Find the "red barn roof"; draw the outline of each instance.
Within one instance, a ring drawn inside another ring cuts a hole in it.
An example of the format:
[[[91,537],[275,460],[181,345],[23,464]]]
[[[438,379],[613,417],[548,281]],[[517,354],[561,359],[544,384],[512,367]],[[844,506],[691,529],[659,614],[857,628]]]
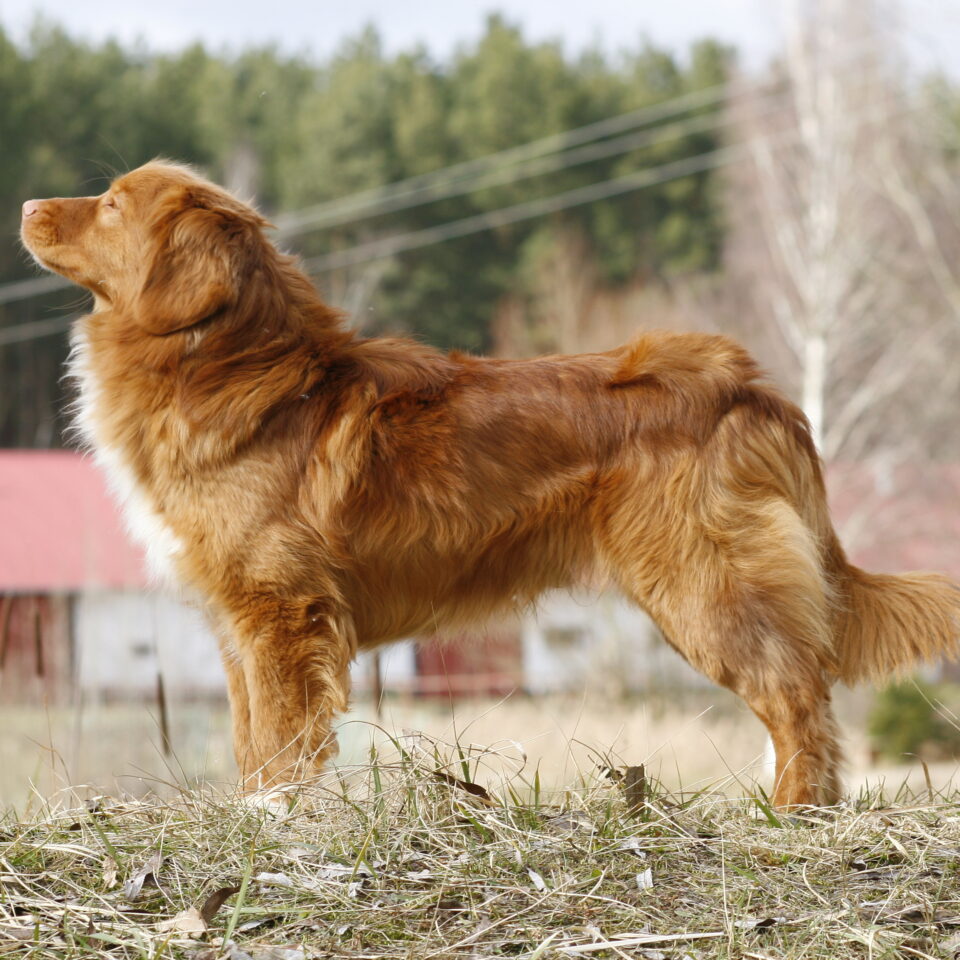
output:
[[[117,509],[108,493],[103,476],[91,460],[73,452],[0,450],[0,592],[73,592],[95,587],[140,588],[148,583],[142,554],[127,538]]]

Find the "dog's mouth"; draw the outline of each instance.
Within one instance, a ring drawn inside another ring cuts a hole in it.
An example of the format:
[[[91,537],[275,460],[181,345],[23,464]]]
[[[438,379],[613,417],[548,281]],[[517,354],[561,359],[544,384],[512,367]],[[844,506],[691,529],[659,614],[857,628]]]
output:
[[[24,248],[35,262],[44,270],[58,274],[75,284],[88,290],[97,297],[108,303],[112,302],[112,298],[105,288],[102,282],[92,279],[84,269],[70,265],[52,254],[45,249],[41,252],[21,233],[21,241]]]
[[[51,255],[49,251],[57,249],[59,239],[55,227],[45,218],[39,220],[32,218],[21,223],[20,239],[24,248],[42,268],[59,272],[63,272],[63,266]]]
[[[31,257],[42,269],[58,273],[62,275],[67,276],[65,269],[62,265],[58,264],[55,260],[47,255],[41,254],[34,249],[29,243],[23,241],[24,249],[29,253]]]
[[[86,285],[82,280],[77,277],[75,271],[71,270],[69,266],[58,260],[46,252],[41,253],[29,245],[28,243],[24,242],[24,246],[27,251],[35,262],[43,269],[47,271],[56,273],[77,284]]]

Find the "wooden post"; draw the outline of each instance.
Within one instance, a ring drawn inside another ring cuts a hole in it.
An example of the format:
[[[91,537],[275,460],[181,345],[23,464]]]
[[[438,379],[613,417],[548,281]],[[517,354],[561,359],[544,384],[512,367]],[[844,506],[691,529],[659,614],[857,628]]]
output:
[[[46,675],[43,645],[43,629],[42,622],[41,605],[39,597],[34,597],[32,606],[35,661],[35,675],[41,682]]]
[[[159,717],[162,750],[164,757],[170,758],[173,753],[169,722],[168,707],[162,673],[158,669],[156,692]]]
[[[375,714],[376,719],[378,723],[382,723],[382,707],[383,691],[381,661],[381,655],[379,650],[375,650],[371,657],[371,689]]]
[[[12,615],[15,597],[11,595],[5,595],[0,600],[0,673],[4,669],[8,645],[10,623]]]

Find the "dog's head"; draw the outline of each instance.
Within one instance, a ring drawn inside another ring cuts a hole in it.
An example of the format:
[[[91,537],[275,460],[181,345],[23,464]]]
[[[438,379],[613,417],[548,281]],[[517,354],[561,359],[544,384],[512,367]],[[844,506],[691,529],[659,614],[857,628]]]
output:
[[[30,200],[22,206],[21,241],[41,265],[92,291],[99,304],[123,310],[148,334],[163,335],[186,329],[231,307],[237,300],[244,281],[255,271],[268,246],[262,229],[268,223],[254,210],[184,166],[158,160],[117,178],[103,194],[91,197]]]

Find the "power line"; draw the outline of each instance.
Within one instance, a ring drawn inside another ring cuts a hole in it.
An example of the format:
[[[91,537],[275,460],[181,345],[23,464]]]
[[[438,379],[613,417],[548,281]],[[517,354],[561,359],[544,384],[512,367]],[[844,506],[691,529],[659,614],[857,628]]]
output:
[[[302,267],[309,273],[319,273],[385,258],[395,254],[504,225],[510,224],[626,193],[718,167],[745,156],[754,140],[746,141],[658,166],[645,168],[620,177],[535,200],[525,202],[428,228],[387,237],[305,260]],[[796,128],[782,130],[768,138],[779,142],[779,146],[800,136]],[[916,106],[905,108],[902,112],[912,112]]]
[[[381,239],[306,260],[303,267],[310,272],[322,272],[379,259],[401,252],[599,200],[720,166],[734,159],[745,148],[743,144],[669,163],[563,193],[420,230]],[[546,146],[566,139],[567,145],[589,139],[588,132],[604,128],[609,134],[617,124],[625,124],[628,118],[643,112],[649,121],[655,112],[684,101],[688,110],[696,97],[719,92],[721,96],[726,87],[718,86],[625,114],[447,168],[321,206],[326,209],[339,204],[358,203],[361,197],[386,194],[396,188],[448,177],[453,172],[481,168],[495,158],[521,157],[526,151],[546,153]],[[570,150],[558,157],[546,158],[550,172],[641,146],[647,146],[728,122],[724,115],[691,118],[590,146],[581,151]],[[0,304],[72,286],[70,282],[60,276],[46,276],[0,285]],[[72,321],[59,319],[29,322],[0,330],[0,346],[61,332]],[[546,172],[543,160],[516,171],[494,171],[476,184],[457,184],[465,192]],[[773,91],[754,100],[774,100]],[[843,61],[853,59],[849,51]]]
[[[40,276],[20,281],[16,281],[0,285],[0,304],[18,300],[25,299],[62,289],[72,285],[66,278],[59,276]]]
[[[0,346],[23,342],[60,333],[68,329],[75,317],[57,317],[47,319],[31,321],[16,325],[0,328]]]
[[[360,219],[406,209],[416,206],[505,184],[509,184],[541,174],[558,172],[582,164],[623,154],[635,149],[657,145],[695,133],[709,131],[730,122],[730,117],[712,114],[698,116],[593,144],[523,162],[520,166],[506,167],[466,180],[452,181],[431,189],[427,197],[418,192],[400,195],[376,206],[356,211],[334,211],[324,218],[302,226],[297,233],[338,224],[356,222]],[[277,230],[282,238],[291,235],[287,230]]]
[[[451,182],[432,191],[428,198],[420,192],[399,195],[374,211],[367,211],[361,214],[367,216],[400,210],[431,201],[461,195],[490,187],[514,182],[544,173],[557,172],[592,161],[622,154],[641,147],[656,145],[694,133],[706,131],[728,122],[727,118],[710,115],[696,117],[568,151],[557,155],[536,158],[520,168],[505,168],[493,171],[474,180]],[[72,282],[60,276],[42,276],[0,285],[0,304],[30,298],[70,287]],[[291,232],[304,232],[308,229],[354,221],[358,216],[344,211],[331,213],[324,223],[314,223]],[[277,229],[280,236],[292,235],[290,231]]]
[[[318,273],[386,258],[394,254],[570,208],[604,199],[722,166],[748,153],[752,140],[733,145],[651,168],[645,168],[621,177],[429,228],[388,237],[306,260],[301,265],[308,273]],[[68,327],[74,318],[52,318],[0,329],[0,345],[30,340],[60,332]],[[782,131],[773,137],[780,142],[797,138],[798,130]],[[912,112],[913,108],[908,107],[904,112]]]
[[[411,198],[431,191],[436,184],[478,175],[500,165],[517,163],[537,157],[558,152],[622,131],[656,122],[690,110],[721,102],[727,87],[721,84],[686,94],[652,105],[523,144],[389,184],[309,207],[277,218],[277,229],[283,236],[292,236],[328,222],[341,222],[340,218],[369,206],[395,202],[400,198]]]
[[[309,259],[301,264],[307,273],[318,273],[386,258],[397,253],[525,220],[619,195],[725,165],[746,154],[751,144],[747,141],[655,167],[642,169],[620,177],[546,197],[425,229],[392,236]],[[67,328],[73,319],[53,318],[0,329],[0,345],[29,340],[57,333]],[[778,140],[795,139],[799,131],[789,130],[774,136]]]
[[[580,188],[425,229],[389,237],[307,260],[301,266],[309,273],[317,273],[385,258],[397,253],[540,216],[640,189],[717,167],[730,162],[746,150],[744,144],[719,149]],[[55,318],[29,322],[6,328],[0,328],[0,346],[56,334],[68,328],[74,318]]]
[[[301,264],[308,273],[318,273],[380,259],[402,252],[489,229],[514,223],[622,194],[721,166],[743,154],[746,148],[743,144],[719,149],[651,168],[646,168],[620,177],[531,201],[428,228],[388,237],[308,259]]]
[[[731,92],[729,85],[715,85],[655,104],[478,158],[302,209],[276,218],[277,233],[282,237],[293,237],[309,231],[404,209],[546,172],[553,172],[592,159],[586,152],[580,160],[564,163],[563,159],[577,153],[569,148],[626,130],[657,124],[653,129],[639,134],[639,138],[663,132],[670,125],[660,122],[696,109],[746,99],[755,102],[778,102],[778,90],[769,84],[765,93],[749,88]],[[690,124],[690,132],[709,129],[731,123],[731,118],[722,112],[677,122],[677,132],[668,129],[664,138],[684,136],[683,125]],[[852,65],[872,49],[872,40],[851,43],[837,61],[837,65]],[[632,145],[626,137],[610,142],[610,153],[601,152],[604,144],[597,145],[598,158],[646,145],[645,141]]]

